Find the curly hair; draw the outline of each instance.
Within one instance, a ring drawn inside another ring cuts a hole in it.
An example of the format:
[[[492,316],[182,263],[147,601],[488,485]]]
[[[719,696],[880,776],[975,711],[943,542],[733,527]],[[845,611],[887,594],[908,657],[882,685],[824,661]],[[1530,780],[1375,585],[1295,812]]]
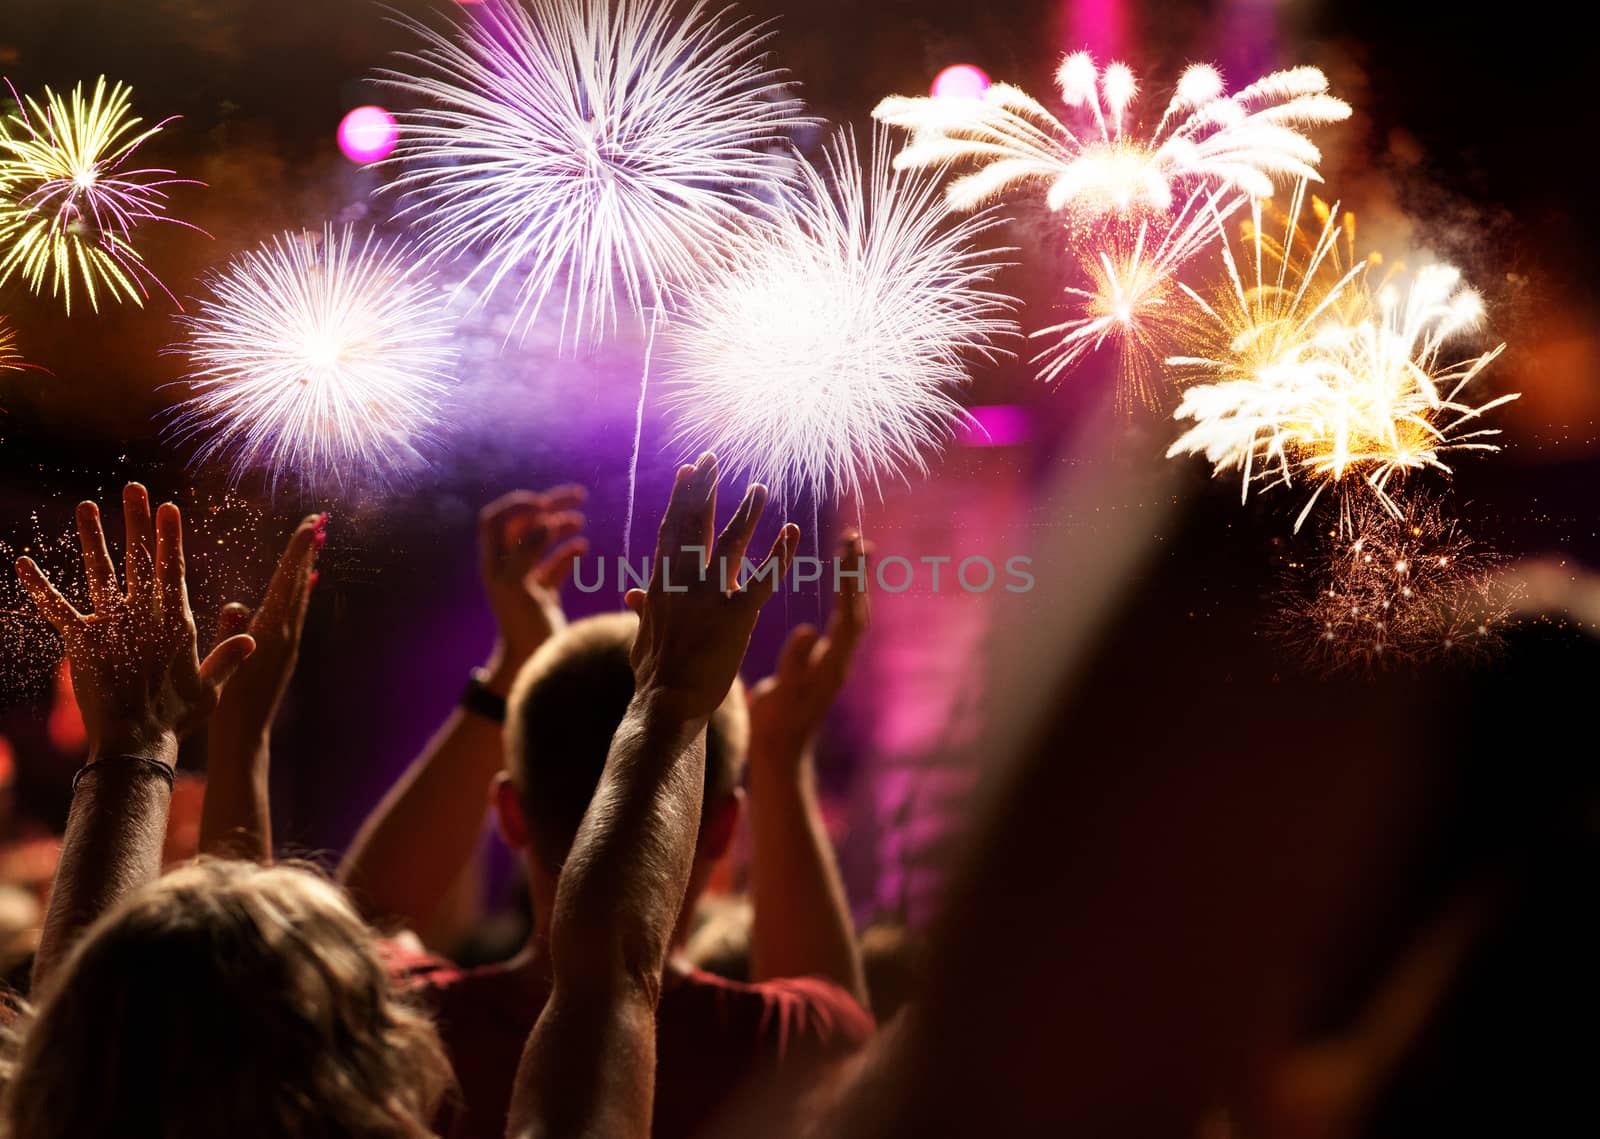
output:
[[[429,1123],[453,1078],[434,1026],[394,990],[370,932],[338,888],[310,869],[206,860],[168,874],[95,923],[49,985],[28,1026],[0,1111],[0,1135],[30,1139],[91,1135],[180,1139],[277,1135],[302,1139],[413,1139],[434,1134]]]

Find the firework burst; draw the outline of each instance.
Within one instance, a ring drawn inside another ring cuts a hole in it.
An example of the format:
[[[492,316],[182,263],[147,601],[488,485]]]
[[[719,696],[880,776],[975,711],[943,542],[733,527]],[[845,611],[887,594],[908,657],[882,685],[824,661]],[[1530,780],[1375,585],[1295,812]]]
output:
[[[821,170],[807,166],[791,209],[742,240],[729,271],[690,293],[665,335],[670,355],[669,402],[676,414],[680,440],[694,450],[713,449],[727,464],[769,484],[781,499],[798,488],[836,495],[880,488],[881,479],[925,471],[925,453],[946,441],[964,413],[951,393],[968,379],[973,360],[1002,356],[995,341],[1016,331],[1007,315],[1016,302],[990,288],[1006,251],[982,250],[977,239],[995,223],[985,215],[952,220],[933,179],[891,171],[882,135],[875,131],[870,165],[864,173],[850,135],[840,135],[826,150]]]
[[[1328,82],[1320,69],[1304,67],[1275,72],[1228,97],[1220,73],[1211,65],[1195,64],[1185,70],[1162,117],[1147,135],[1132,110],[1140,86],[1130,68],[1118,62],[1099,69],[1089,52],[1067,55],[1055,75],[1063,103],[1074,113],[1071,127],[1014,85],[995,84],[978,99],[889,97],[873,111],[878,120],[912,131],[911,141],[895,159],[898,168],[977,166],[948,186],[949,202],[957,209],[972,209],[1019,185],[1045,183],[1048,208],[1090,218],[1148,209],[1165,212],[1181,198],[1180,186],[1202,186],[1269,198],[1275,179],[1318,179],[1319,150],[1303,134],[1305,128],[1342,120],[1351,113],[1347,104],[1327,94]]]
[[[619,306],[637,316],[662,306],[671,288],[693,278],[792,174],[793,163],[779,145],[794,127],[809,124],[783,75],[765,61],[770,28],[695,3],[681,12],[668,0],[492,0],[464,11],[449,32],[409,23],[424,45],[404,58],[408,73],[388,72],[388,82],[423,99],[423,108],[398,114],[401,216],[421,223],[425,245],[436,259],[473,251],[480,259],[463,285],[482,301],[505,285],[516,290],[516,324],[525,330],[555,290],[561,293],[563,339],[569,324],[595,338],[617,322]]]
[[[408,249],[326,226],[321,233],[286,233],[239,257],[208,279],[209,293],[192,316],[180,318],[188,336],[171,350],[187,359],[193,396],[176,410],[174,437],[202,439],[195,460],[226,459],[236,481],[252,470],[265,470],[274,487],[282,474],[294,470],[309,484],[344,484],[358,472],[384,482],[420,462],[456,357],[441,295],[411,261]]]
[[[1349,527],[1328,529],[1309,563],[1290,563],[1282,608],[1275,621],[1275,631],[1310,660],[1332,669],[1379,666],[1449,657],[1480,657],[1498,649],[1511,614],[1511,597],[1497,571],[1500,559],[1475,543],[1431,501],[1412,501],[1396,514],[1370,501],[1357,507]]]
[[[19,112],[0,128],[0,284],[19,276],[35,294],[48,289],[71,311],[75,282],[96,312],[102,299],[140,304],[149,296],[146,282],[162,287],[131,241],[136,230],[146,222],[162,221],[188,225],[167,215],[165,186],[199,183],[173,177],[171,170],[130,167],[138,149],[172,119],[144,129],[131,112],[132,91],[121,82],[108,86],[103,75],[89,95],[79,83],[66,98],[45,87],[43,101],[18,98]]]
[[[1250,381],[1269,383],[1314,361],[1319,328],[1362,315],[1346,289],[1378,259],[1357,261],[1354,254],[1355,217],[1308,194],[1305,182],[1297,183],[1284,219],[1281,241],[1265,230],[1261,201],[1251,200],[1251,218],[1242,225],[1243,255],[1237,255],[1222,217],[1217,218],[1217,246],[1225,272],[1215,286],[1200,292],[1183,283],[1178,286],[1193,303],[1193,317],[1181,338],[1198,353],[1166,358],[1176,380],[1183,383]],[[1313,228],[1303,214],[1308,203],[1321,228]]]
[[[1519,397],[1512,393],[1475,406],[1462,398],[1465,390],[1505,347],[1442,361],[1444,347],[1480,324],[1484,310],[1479,295],[1462,285],[1457,269],[1434,264],[1418,271],[1406,287],[1349,277],[1337,293],[1338,303],[1324,305],[1308,344],[1289,337],[1291,364],[1187,388],[1174,417],[1196,421],[1168,450],[1168,457],[1203,452],[1217,471],[1243,471],[1246,492],[1252,479],[1268,486],[1302,479],[1315,488],[1294,524],[1297,531],[1327,488],[1361,485],[1391,514],[1399,510],[1388,490],[1393,481],[1411,472],[1432,469],[1449,474],[1444,455],[1462,451],[1495,451],[1497,430],[1475,426],[1481,415]],[[1346,494],[1341,511],[1347,514],[1351,500]]]
[[[1220,220],[1233,212],[1243,199],[1219,204],[1218,194],[1195,190],[1173,215],[1140,221],[1129,236],[1114,227],[1085,258],[1083,268],[1091,287],[1067,287],[1064,294],[1073,300],[1078,311],[1070,320],[1032,333],[1033,338],[1051,341],[1034,360],[1043,366],[1039,378],[1053,382],[1109,341],[1118,348],[1118,402],[1126,411],[1138,404],[1157,406],[1161,400],[1155,368],[1190,324],[1186,310],[1190,301],[1177,278],[1180,268],[1214,240]]]
[[[17,343],[17,334],[4,317],[0,315],[0,373],[21,370],[26,366]]]

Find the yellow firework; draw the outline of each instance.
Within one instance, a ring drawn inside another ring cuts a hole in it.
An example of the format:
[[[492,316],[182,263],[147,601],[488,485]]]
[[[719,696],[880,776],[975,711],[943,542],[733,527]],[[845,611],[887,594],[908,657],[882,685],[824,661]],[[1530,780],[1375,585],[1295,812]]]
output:
[[[1246,273],[1228,242],[1223,243],[1227,280],[1206,297],[1187,290],[1203,314],[1193,333],[1202,352],[1167,359],[1178,374],[1205,380],[1188,387],[1174,416],[1195,422],[1169,449],[1168,455],[1204,453],[1218,472],[1238,470],[1245,496],[1253,482],[1267,486],[1304,480],[1314,489],[1294,525],[1297,530],[1328,487],[1363,486],[1391,513],[1398,510],[1389,492],[1393,480],[1426,467],[1449,473],[1442,456],[1453,451],[1498,449],[1489,439],[1499,432],[1475,425],[1480,415],[1518,397],[1510,394],[1475,406],[1464,399],[1465,389],[1505,347],[1445,359],[1445,348],[1482,323],[1482,301],[1449,265],[1427,265],[1404,283],[1375,280],[1368,268],[1376,259],[1353,261],[1353,225],[1339,220],[1338,210],[1318,205],[1319,231],[1302,229],[1303,187],[1295,193],[1281,245],[1265,239],[1258,215],[1247,231]]]
[[[109,85],[102,76],[89,94],[80,82],[66,98],[46,87],[42,99],[17,98],[18,111],[0,126],[0,286],[17,276],[36,294],[48,290],[71,310],[74,291],[80,289],[96,312],[102,299],[140,304],[149,294],[146,283],[159,284],[132,243],[133,233],[146,221],[167,221],[165,187],[180,182],[169,170],[129,168],[139,147],[163,128],[164,122],[141,130],[141,120],[131,114],[131,89],[120,83]]]
[[[1155,370],[1168,350],[1189,330],[1188,301],[1177,278],[1178,272],[1215,239],[1217,226],[1243,202],[1239,196],[1220,204],[1220,194],[1196,190],[1170,215],[1142,219],[1130,234],[1117,226],[1108,227],[1078,253],[1089,288],[1068,287],[1063,290],[1075,309],[1068,321],[1036,331],[1032,337],[1047,344],[1034,360],[1041,366],[1040,379],[1054,382],[1090,354],[1110,342],[1118,352],[1117,401],[1120,409],[1130,412],[1136,405],[1159,407],[1162,398]]]
[[[17,347],[17,336],[4,317],[0,315],[0,372],[14,371],[23,369],[22,357]]]

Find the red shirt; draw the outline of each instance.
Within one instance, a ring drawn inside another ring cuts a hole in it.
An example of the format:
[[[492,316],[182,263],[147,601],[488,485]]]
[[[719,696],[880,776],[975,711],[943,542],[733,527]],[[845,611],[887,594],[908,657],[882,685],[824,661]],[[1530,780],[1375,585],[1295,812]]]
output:
[[[657,1016],[657,1078],[652,1136],[656,1139],[690,1139],[703,1133],[724,1107],[762,1078],[777,1079],[788,1098],[821,1080],[835,1064],[859,1050],[873,1034],[873,1020],[847,992],[828,982],[808,977],[747,984],[731,982],[697,970],[663,989]],[[531,990],[524,976],[501,965],[462,971],[447,961],[389,947],[391,972],[431,1007],[457,1076],[462,1103],[441,1121],[441,1131],[454,1139],[503,1139],[513,1080],[522,1051],[547,994]]]

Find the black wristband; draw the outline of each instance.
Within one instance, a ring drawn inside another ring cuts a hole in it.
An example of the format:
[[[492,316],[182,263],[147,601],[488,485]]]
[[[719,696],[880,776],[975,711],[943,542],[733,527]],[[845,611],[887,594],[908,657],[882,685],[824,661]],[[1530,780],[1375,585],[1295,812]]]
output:
[[[82,778],[90,772],[108,765],[130,763],[143,766],[147,771],[157,774],[164,780],[170,793],[175,789],[175,775],[173,769],[166,764],[146,756],[116,755],[94,760],[78,770],[74,775],[71,784],[74,795]]]
[[[459,700],[460,705],[464,710],[494,722],[503,724],[507,717],[507,700],[490,690],[484,681],[481,670],[474,670]]]

